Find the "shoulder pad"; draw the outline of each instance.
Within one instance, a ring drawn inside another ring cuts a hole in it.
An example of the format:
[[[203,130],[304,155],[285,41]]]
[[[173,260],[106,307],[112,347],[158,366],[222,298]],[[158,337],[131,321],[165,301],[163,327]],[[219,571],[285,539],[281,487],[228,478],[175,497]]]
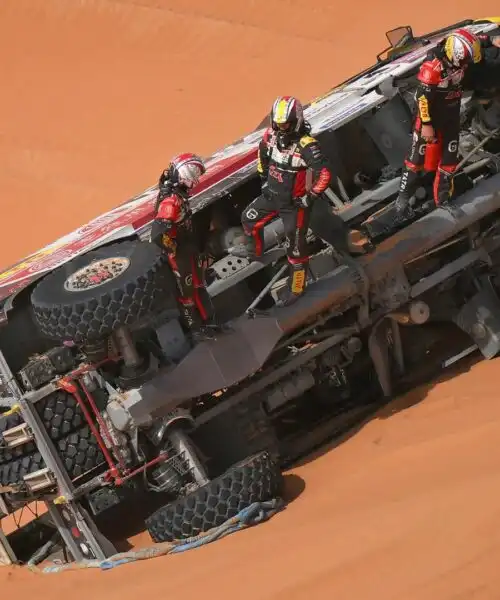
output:
[[[156,218],[166,220],[174,220],[177,216],[178,211],[179,207],[179,200],[176,195],[172,194],[164,199],[160,204],[157,213]]]
[[[309,145],[313,143],[317,143],[317,139],[311,136],[307,135],[305,135],[300,139],[299,143],[302,148],[304,148]]]
[[[417,79],[421,82],[428,85],[437,85],[440,80],[442,69],[442,65],[438,58],[433,58],[435,59],[425,61],[421,66],[418,74]]]

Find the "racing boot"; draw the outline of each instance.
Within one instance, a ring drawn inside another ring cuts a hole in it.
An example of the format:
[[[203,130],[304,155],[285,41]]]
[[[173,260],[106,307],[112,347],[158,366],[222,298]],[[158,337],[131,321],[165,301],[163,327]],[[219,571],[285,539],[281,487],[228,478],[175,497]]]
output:
[[[394,227],[397,227],[407,220],[412,217],[413,213],[411,206],[414,193],[417,188],[422,173],[418,167],[407,161],[404,162],[401,176],[399,194],[393,206],[393,223]]]
[[[452,199],[454,190],[454,181],[453,181],[455,166],[440,166],[437,171],[434,183],[434,198],[436,207],[447,207]]]
[[[197,295],[197,303],[198,303],[191,327],[191,333],[194,341],[197,342],[207,340],[215,339],[218,333],[225,333],[231,330],[231,325],[220,323],[216,316],[210,295],[205,287],[202,286],[196,289]],[[203,313],[203,321],[200,313]]]
[[[181,310],[182,319],[192,338],[193,342],[197,343],[205,340],[214,339],[214,332],[205,326],[195,302],[193,298],[179,298],[179,306]]]
[[[397,226],[405,221],[410,218],[411,218],[412,214],[411,202],[412,198],[408,195],[404,193],[400,193],[398,197],[394,203],[394,209],[393,222],[395,226]]]
[[[276,306],[280,308],[292,305],[294,303],[304,294],[307,284],[307,267],[309,260],[298,262],[293,262],[297,259],[289,259],[289,272],[288,285],[284,297],[276,302]]]
[[[201,325],[194,329],[191,330],[191,336],[193,343],[197,344],[206,341],[210,341],[216,339],[216,334],[208,328],[202,325]]]
[[[191,329],[191,337],[195,343],[217,339],[218,335],[230,332],[232,329],[231,325],[227,323],[221,323],[213,316],[205,321],[201,322],[199,321],[195,323]]]
[[[208,320],[204,322],[203,326],[207,332],[210,332],[214,334],[221,333],[227,333],[234,330],[233,329],[232,325],[228,322],[223,323],[218,319],[216,315],[212,315]]]

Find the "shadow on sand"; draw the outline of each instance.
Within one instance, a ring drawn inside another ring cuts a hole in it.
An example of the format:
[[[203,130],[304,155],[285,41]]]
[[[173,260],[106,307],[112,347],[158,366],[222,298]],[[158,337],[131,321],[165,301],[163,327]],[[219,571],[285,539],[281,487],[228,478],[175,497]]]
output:
[[[426,360],[416,368],[409,368],[408,382],[403,380],[403,390],[392,399],[381,404],[371,415],[331,441],[324,444],[316,450],[296,461],[286,469],[306,465],[341,445],[357,434],[368,423],[375,419],[387,419],[395,414],[408,409],[423,401],[431,389],[443,382],[467,371],[482,358],[477,351],[444,371],[441,366],[443,360],[455,353],[449,348],[464,348],[470,345],[470,339],[455,332],[444,336],[437,343],[433,343],[431,348],[426,350]],[[140,493],[96,518],[96,522],[101,532],[113,542],[118,551],[123,552],[134,547],[130,540],[139,535],[145,536],[140,540],[139,545],[153,543],[145,531],[145,519],[154,511],[169,502],[168,496],[162,494]],[[287,503],[291,503],[301,495],[307,487],[303,478],[294,473],[286,472],[284,476],[285,485],[284,498]],[[422,349],[412,348],[418,354]]]
[[[434,387],[469,371],[472,367],[482,359],[479,350],[444,370],[439,365],[440,357],[446,356],[443,346],[450,345],[449,340],[445,340],[429,354],[425,363],[409,374],[408,381],[403,381],[403,390],[392,398],[386,401],[369,416],[341,435],[293,463],[293,467],[303,466],[310,463],[344,443],[354,436],[373,420],[390,418],[394,415],[409,409],[423,401]],[[470,340],[461,346],[471,345]]]
[[[168,503],[168,497],[159,494],[143,493],[134,496],[130,501],[126,501],[96,518],[96,523],[101,533],[111,541],[119,552],[125,552],[132,549],[134,545],[128,541],[141,534],[146,536],[146,544],[153,543],[145,532],[145,519],[155,510]],[[283,497],[287,504],[292,502],[300,496],[305,490],[305,481],[296,474],[289,473],[284,475],[284,492]]]

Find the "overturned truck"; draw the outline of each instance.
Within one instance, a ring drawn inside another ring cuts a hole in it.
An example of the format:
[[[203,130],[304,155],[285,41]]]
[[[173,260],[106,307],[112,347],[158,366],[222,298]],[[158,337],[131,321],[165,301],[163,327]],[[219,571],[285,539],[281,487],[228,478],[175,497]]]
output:
[[[275,307],[285,284],[286,253],[281,220],[272,221],[265,230],[266,252],[256,263],[230,254],[243,234],[239,220],[242,209],[260,193],[255,151],[265,125],[211,157],[192,204],[197,227],[203,232],[210,294],[218,315],[231,326],[215,339],[194,345],[182,324],[175,299],[175,285],[164,256],[148,239],[157,189],[152,188],[0,274],[1,324],[0,508],[6,513],[38,498],[46,501],[52,518],[75,559],[106,556],[113,551],[96,529],[92,518],[138,492],[164,495],[166,503],[147,517],[146,524],[155,541],[181,539],[217,526],[249,504],[282,494],[282,465],[391,397],[423,363],[433,360],[430,350],[446,338],[445,360],[476,350],[491,359],[500,349],[500,104],[498,66],[494,59],[471,74],[462,107],[461,162],[455,178],[455,199],[450,207],[436,209],[432,200],[432,173],[423,176],[407,221],[396,224],[392,216],[403,160],[410,141],[416,74],[429,48],[452,30],[464,26],[480,33],[497,30],[494,21],[468,21],[416,38],[410,28],[400,28],[385,59],[306,106],[306,115],[331,162],[336,177],[313,217],[319,224],[310,235],[311,253],[308,293],[289,308]],[[356,253],[352,243],[355,232],[370,240],[374,251]]]

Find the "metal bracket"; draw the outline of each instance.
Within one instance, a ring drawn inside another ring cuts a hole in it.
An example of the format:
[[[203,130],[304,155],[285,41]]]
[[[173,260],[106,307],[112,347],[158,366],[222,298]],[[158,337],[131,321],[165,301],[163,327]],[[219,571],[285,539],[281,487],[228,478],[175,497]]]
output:
[[[471,250],[454,261],[447,264],[433,273],[423,278],[411,288],[410,295],[411,298],[416,298],[456,274],[480,260],[487,260],[488,255],[485,247],[474,250]]]
[[[88,512],[78,503],[74,501],[57,503],[57,499],[53,502],[45,502],[51,517],[68,549],[76,562],[92,559],[98,559],[102,560],[111,556],[117,552],[113,545],[99,532]]]
[[[403,266],[402,265],[393,271],[377,281],[374,286],[373,297],[374,304],[390,310],[394,310],[409,299],[411,287],[408,280]]]
[[[52,501],[46,500],[45,502],[54,523],[75,561],[94,558],[104,559],[116,553],[116,549],[98,530],[91,517],[74,498],[75,489],[60,457],[38,413],[34,407],[35,403],[58,389],[56,384],[50,383],[37,390],[23,394],[0,350],[0,374],[4,382],[8,384],[13,397],[12,405],[18,404],[25,424],[10,431],[20,429],[12,436],[15,441],[20,432],[32,432],[32,437],[47,467],[25,477],[25,483],[35,491],[56,484],[58,489],[58,497]],[[0,555],[3,548],[13,562],[17,562],[13,553],[0,530]]]
[[[52,487],[56,482],[53,474],[48,468],[44,468],[24,476],[23,479],[29,489],[31,493],[35,492]]]
[[[43,458],[48,470],[52,473],[57,483],[59,495],[53,502],[46,501],[47,507],[65,543],[76,561],[91,558],[103,559],[116,552],[110,544],[106,544],[107,548],[102,548],[98,531],[90,516],[74,499],[74,487],[68,474],[40,418],[31,401],[44,396],[43,387],[40,391],[27,393],[19,402],[22,414],[27,424],[33,432],[37,445],[38,450]]]
[[[0,528],[0,565],[6,566],[7,565],[15,564],[18,562],[13,550],[9,542],[7,537]]]
[[[9,366],[2,352],[0,350],[0,377],[2,385],[10,392],[9,398],[2,398],[2,402],[6,405],[13,407],[22,396],[22,391]]]
[[[2,434],[3,439],[7,447],[12,448],[20,445],[25,444],[33,440],[33,435],[26,423],[24,423],[12,428],[4,431]]]

